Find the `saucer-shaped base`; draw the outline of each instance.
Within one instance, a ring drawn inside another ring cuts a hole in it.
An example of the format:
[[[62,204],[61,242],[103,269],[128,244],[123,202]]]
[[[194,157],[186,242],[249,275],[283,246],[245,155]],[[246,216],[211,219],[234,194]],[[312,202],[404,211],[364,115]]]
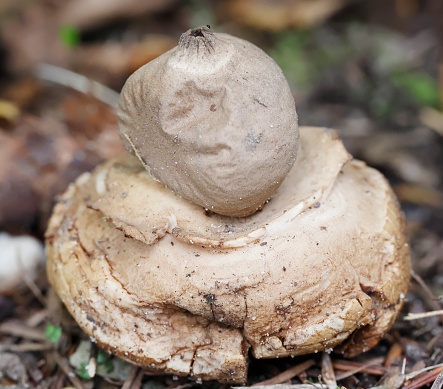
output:
[[[147,174],[134,157],[124,155],[99,166],[94,173],[81,176],[62,196],[54,211],[47,233],[48,276],[57,293],[83,330],[103,348],[146,369],[232,383],[244,383],[247,376],[247,354],[250,347],[255,358],[282,357],[335,349],[351,356],[373,347],[394,322],[407,292],[410,268],[408,245],[403,230],[403,218],[389,185],[380,173],[359,161],[351,160],[333,131],[317,128],[300,128],[301,157],[294,167],[303,171],[292,171],[264,209],[247,218],[237,219],[206,213],[203,209],[175,195]],[[314,157],[331,164],[315,164]],[[316,151],[308,150],[308,145],[316,145]]]

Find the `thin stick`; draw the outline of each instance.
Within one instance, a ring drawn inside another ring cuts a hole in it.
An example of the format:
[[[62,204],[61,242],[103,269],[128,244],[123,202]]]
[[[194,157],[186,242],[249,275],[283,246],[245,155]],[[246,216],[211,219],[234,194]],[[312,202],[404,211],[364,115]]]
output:
[[[31,291],[35,297],[36,297],[43,306],[47,306],[47,302],[45,297],[44,297],[42,292],[40,289],[31,277],[24,270],[23,275],[23,280],[27,286]]]
[[[20,344],[12,344],[0,345],[0,352],[14,352],[18,353],[22,352],[45,351],[53,350],[55,345],[51,344],[31,343],[22,343]]]
[[[324,381],[329,389],[336,389],[337,385],[335,373],[333,368],[331,359],[328,353],[324,352],[322,354],[321,365],[322,377]]]
[[[430,383],[435,380],[438,376],[443,370],[443,367],[440,367],[426,373],[422,376],[412,381],[407,385],[402,388],[405,389],[417,389],[421,388],[425,385]]]
[[[271,385],[280,384],[288,381],[297,375],[301,373],[309,368],[315,364],[315,362],[312,358],[291,368],[285,371],[270,379],[257,383],[251,386],[258,386]]]
[[[425,372],[433,369],[437,369],[443,367],[443,363],[442,363],[440,364],[439,364],[427,367],[410,373],[405,376],[405,380],[410,380],[415,377]]]
[[[380,358],[376,358],[376,359],[368,362],[364,364],[362,363],[350,361],[342,360],[334,360],[333,363],[334,368],[337,370],[348,372],[348,371],[358,369],[362,372],[373,375],[382,375],[386,372],[386,368],[382,366],[377,362]],[[336,378],[338,379],[339,374]],[[380,359],[383,360],[384,358]]]
[[[113,90],[99,83],[84,76],[66,69],[52,65],[42,63],[37,65],[35,72],[38,78],[72,88],[85,94],[89,94],[108,105],[115,108],[118,106],[119,94]]]
[[[431,303],[435,310],[437,311],[441,310],[441,306],[439,304],[437,298],[436,298],[431,290],[426,284],[420,276],[412,270],[411,271],[411,275],[414,280],[419,284],[426,294],[430,300]],[[443,315],[440,315],[440,320],[443,325]]]
[[[144,376],[144,372],[141,368],[133,381],[130,389],[137,389],[141,388],[141,383]]]
[[[66,375],[70,381],[76,389],[84,389],[82,382],[78,379],[74,372],[71,368],[68,363],[58,352],[54,351],[53,355],[57,363]]]
[[[33,314],[25,321],[26,325],[33,328],[38,326],[40,324],[47,318],[49,313],[47,309],[40,309],[42,310],[36,312]]]
[[[65,386],[64,383],[66,376],[66,375],[63,371],[59,371],[58,374],[59,375],[55,377],[56,379],[56,380],[54,387],[53,385],[54,389],[61,389]],[[47,386],[50,387],[52,386]]]
[[[412,320],[415,320],[430,317],[441,315],[443,315],[443,310],[437,310],[435,311],[430,311],[422,313],[410,313],[402,319],[409,321]]]
[[[11,336],[16,337],[27,339],[40,341],[44,341],[45,337],[43,331],[24,325],[14,320],[15,321],[7,321],[0,325],[0,333]]]
[[[136,377],[139,367],[138,366],[134,366],[131,370],[127,378],[121,388],[122,389],[130,389],[135,377]]]
[[[370,368],[373,368],[377,365],[374,365],[371,361],[370,363],[364,364],[351,370],[345,371],[341,373],[336,374],[336,380],[339,381],[349,377],[357,373],[362,372],[369,374],[371,374],[367,372],[370,371],[373,373],[376,373]],[[377,373],[372,375],[381,375],[384,373],[378,372]]]
[[[443,370],[442,370],[439,375],[438,375],[431,388],[432,389],[441,389],[443,386]]]

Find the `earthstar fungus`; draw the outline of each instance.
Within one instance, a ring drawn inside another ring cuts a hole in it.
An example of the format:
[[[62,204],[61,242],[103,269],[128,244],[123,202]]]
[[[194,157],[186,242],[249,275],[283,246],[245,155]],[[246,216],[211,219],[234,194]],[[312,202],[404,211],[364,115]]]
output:
[[[83,330],[108,351],[147,369],[230,383],[245,383],[249,348],[255,358],[275,358],[335,349],[350,357],[371,348],[380,340],[396,318],[408,289],[410,265],[403,218],[391,189],[382,174],[349,156],[335,131],[312,127],[297,128],[294,104],[288,86],[276,64],[260,50],[243,40],[202,27],[184,33],[178,46],[136,72],[123,89],[119,111],[120,134],[130,152],[103,164],[90,174],[83,174],[67,189],[56,206],[47,230],[48,279]]]
[[[275,62],[261,50],[247,41],[225,34],[215,34],[206,26],[183,33],[178,46],[142,67],[129,78],[122,90],[118,113],[120,135],[128,151],[136,153],[157,179],[178,194],[211,211],[228,216],[246,216],[253,213],[267,201],[279,186],[295,162],[298,148],[297,118],[294,101],[288,84],[282,72]]]

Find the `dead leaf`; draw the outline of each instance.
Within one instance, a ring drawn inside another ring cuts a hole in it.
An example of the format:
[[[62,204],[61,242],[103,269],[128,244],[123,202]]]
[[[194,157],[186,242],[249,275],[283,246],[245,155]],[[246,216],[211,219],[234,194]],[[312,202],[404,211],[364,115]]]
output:
[[[17,355],[10,353],[4,352],[0,354],[0,386],[4,387],[3,386],[3,377],[7,378],[13,381],[17,385],[23,386],[27,385],[27,376],[26,369]]]
[[[230,15],[236,22],[250,26],[259,29],[264,30],[279,31],[291,27],[306,28],[316,26],[321,24],[345,6],[349,2],[346,0],[284,0],[276,2],[268,0],[227,0],[225,5]]]

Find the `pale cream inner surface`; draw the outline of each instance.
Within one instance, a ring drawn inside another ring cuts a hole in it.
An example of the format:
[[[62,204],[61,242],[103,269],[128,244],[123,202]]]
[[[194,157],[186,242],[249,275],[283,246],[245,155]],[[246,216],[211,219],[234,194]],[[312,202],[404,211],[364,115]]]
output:
[[[185,242],[210,247],[236,248],[256,241],[273,229],[279,218],[290,219],[319,202],[324,193],[328,191],[343,166],[350,158],[342,143],[338,138],[335,131],[312,127],[301,127],[300,132],[300,149],[298,158],[294,166],[271,200],[263,209],[248,217],[242,218],[233,218],[216,214],[209,214],[201,207],[182,198],[166,188],[149,174],[135,157],[128,155],[120,161],[115,159],[103,165],[95,176],[96,191],[87,202],[88,206],[103,213],[107,217],[118,227],[134,238],[148,244],[154,243],[168,232]]]

